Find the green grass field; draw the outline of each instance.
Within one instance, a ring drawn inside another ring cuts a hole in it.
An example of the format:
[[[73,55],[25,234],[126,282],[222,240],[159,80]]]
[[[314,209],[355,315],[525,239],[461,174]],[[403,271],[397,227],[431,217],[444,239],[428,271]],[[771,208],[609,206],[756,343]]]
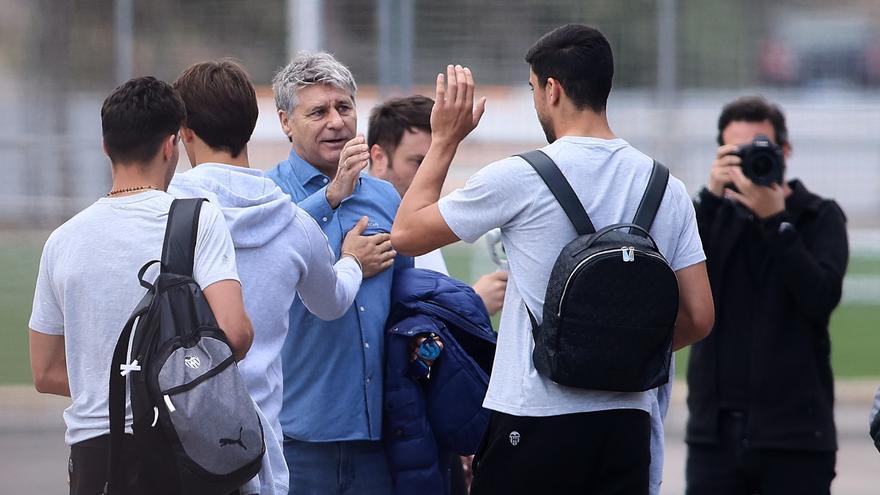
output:
[[[832,353],[832,364],[836,377],[840,379],[874,377],[880,376],[880,360],[876,357],[880,349],[880,299],[876,305],[856,304],[843,304],[834,312],[831,323]],[[487,256],[482,251],[484,247],[478,243],[476,252],[458,247],[446,248],[444,251],[450,273],[460,279],[473,282],[470,274],[474,271],[471,267],[475,264],[487,271],[492,268]],[[856,257],[850,260],[848,273],[852,274],[880,276],[880,258]],[[682,379],[685,375],[689,350],[685,349],[676,353],[676,375]],[[478,258],[476,263],[472,260],[473,255]],[[493,320],[497,328],[497,317]]]
[[[2,282],[0,286],[0,384],[21,383],[30,383],[31,379],[29,367],[27,323],[30,315],[34,288],[42,244],[4,239],[3,245],[0,245],[0,271]]]
[[[34,287],[42,243],[42,238],[31,236],[16,238],[14,234],[6,233],[0,245],[0,271],[2,278],[0,285],[0,384],[31,383],[28,359],[27,324],[31,308]],[[845,304],[837,309],[831,321],[832,343],[832,363],[837,378],[880,377],[880,361],[876,358],[880,348],[880,300],[877,305]],[[451,274],[468,282],[473,282],[471,274],[486,271],[492,268],[481,243],[474,250],[457,246],[444,250]],[[850,264],[850,273],[880,275],[880,259],[855,257]],[[682,377],[686,368],[687,350],[680,352],[676,355],[678,375]]]

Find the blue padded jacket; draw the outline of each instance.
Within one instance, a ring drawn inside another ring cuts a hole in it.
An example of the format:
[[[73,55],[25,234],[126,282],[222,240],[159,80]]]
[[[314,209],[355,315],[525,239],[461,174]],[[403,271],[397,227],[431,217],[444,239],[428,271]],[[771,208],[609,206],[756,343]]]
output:
[[[457,455],[469,455],[475,452],[488,425],[489,411],[482,407],[495,350],[496,337],[483,302],[470,286],[434,271],[411,268],[397,271],[392,290],[392,306],[385,338],[385,361],[383,439],[394,483],[394,495],[447,495],[450,491],[450,461]],[[410,356],[410,341],[420,333],[436,333],[443,342],[443,350],[431,368],[430,380],[418,381],[409,376]]]

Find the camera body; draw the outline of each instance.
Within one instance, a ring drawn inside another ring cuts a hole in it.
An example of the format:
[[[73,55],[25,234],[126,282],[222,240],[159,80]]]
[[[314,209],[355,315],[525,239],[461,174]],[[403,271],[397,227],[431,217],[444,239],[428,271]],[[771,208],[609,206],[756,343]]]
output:
[[[757,185],[770,186],[774,183],[783,184],[784,160],[782,148],[776,145],[766,135],[757,135],[750,144],[739,146],[738,151],[732,154],[740,157],[742,161],[741,167],[744,175]]]

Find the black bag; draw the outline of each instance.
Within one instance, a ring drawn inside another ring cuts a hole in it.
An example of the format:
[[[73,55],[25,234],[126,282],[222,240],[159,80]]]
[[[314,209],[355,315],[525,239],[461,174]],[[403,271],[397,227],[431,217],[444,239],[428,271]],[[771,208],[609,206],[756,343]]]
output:
[[[625,392],[638,392],[658,387],[668,381],[674,327],[678,310],[679,294],[676,276],[650,236],[649,231],[663,197],[669,176],[668,169],[655,161],[646,193],[642,199],[633,222],[610,225],[597,232],[574,191],[554,162],[540,150],[520,154],[541,176],[573,224],[578,236],[564,247],[553,266],[544,300],[542,324],[538,325],[533,313],[527,308],[532,325],[535,344],[533,359],[536,370],[558,384],[585,389]]]
[[[255,406],[244,385],[225,335],[219,327],[199,286],[192,278],[199,215],[203,199],[174,200],[169,213],[159,274],[153,285],[143,280],[147,269],[157,261],[149,261],[137,274],[147,293],[133,312],[118,340],[111,363],[109,405],[111,438],[108,481],[104,494],[128,493],[123,480],[131,479],[130,466],[120,465],[125,423],[127,375],[133,420],[133,443],[141,455],[138,478],[140,493],[228,495],[258,474],[265,448],[262,426]]]

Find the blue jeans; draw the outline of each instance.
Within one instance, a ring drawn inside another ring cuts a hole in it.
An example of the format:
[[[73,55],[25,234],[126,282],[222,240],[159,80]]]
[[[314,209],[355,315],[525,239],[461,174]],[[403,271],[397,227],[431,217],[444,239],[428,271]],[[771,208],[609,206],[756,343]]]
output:
[[[317,442],[307,442],[285,438],[284,443],[284,456],[290,472],[290,495],[330,495],[334,494],[387,495],[392,493],[392,483],[383,445],[380,441]]]

